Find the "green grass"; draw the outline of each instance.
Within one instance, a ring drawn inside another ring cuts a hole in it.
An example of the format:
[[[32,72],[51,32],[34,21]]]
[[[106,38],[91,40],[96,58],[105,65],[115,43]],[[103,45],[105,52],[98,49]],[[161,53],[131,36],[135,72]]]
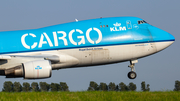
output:
[[[107,92],[95,91],[93,92],[28,92],[12,93],[0,92],[0,101],[15,101],[13,100],[22,101],[147,101],[151,100],[160,101],[180,101],[180,92],[172,92],[174,91],[166,92]]]

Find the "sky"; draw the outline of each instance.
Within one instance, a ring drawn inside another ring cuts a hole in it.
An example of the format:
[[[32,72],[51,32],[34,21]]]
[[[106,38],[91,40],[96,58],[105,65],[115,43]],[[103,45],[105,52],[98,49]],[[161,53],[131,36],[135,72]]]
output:
[[[70,91],[82,91],[87,90],[89,85],[90,81],[94,81],[99,84],[102,82],[108,84],[113,81],[116,85],[123,81],[127,86],[131,81],[137,85],[137,91],[141,91],[141,82],[144,81],[148,84],[150,84],[150,91],[165,91],[174,89],[174,85],[176,80],[180,80],[180,69],[179,65],[180,61],[180,48],[178,44],[180,44],[180,34],[179,30],[180,18],[180,5],[179,7],[180,1],[178,0],[0,0],[0,31],[4,31],[19,30],[39,28],[63,23],[72,22],[76,19],[81,20],[91,19],[103,17],[110,17],[133,16],[138,17],[143,19],[153,26],[157,27],[166,31],[170,33],[174,36],[176,40],[171,46],[164,50],[160,52],[155,54],[138,60],[139,61],[135,66],[137,77],[136,79],[132,80],[127,77],[127,74],[130,70],[129,66],[129,61],[120,63],[106,65],[86,67],[66,69],[54,70],[52,73],[52,77],[47,79],[29,80],[23,80],[23,78],[18,78],[6,79],[5,76],[0,76],[0,91],[3,87],[3,83],[6,81],[19,82],[21,83],[26,82],[32,83],[33,82],[46,82],[50,84],[52,82],[54,83],[65,82],[68,84]]]

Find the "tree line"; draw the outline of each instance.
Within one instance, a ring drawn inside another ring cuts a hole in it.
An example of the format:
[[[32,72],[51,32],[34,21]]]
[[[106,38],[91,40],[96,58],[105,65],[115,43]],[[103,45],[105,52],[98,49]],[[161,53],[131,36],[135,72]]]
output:
[[[135,84],[131,82],[130,81],[129,85],[127,85],[122,82],[117,85],[114,84],[116,83],[110,82],[108,86],[106,83],[101,82],[99,86],[96,82],[92,81],[91,81],[87,90],[88,91],[136,91],[136,84]],[[149,89],[150,85],[148,84],[146,85],[144,80],[141,84],[141,91],[150,91],[150,87]],[[175,83],[173,91],[180,91],[180,81],[176,80]]]
[[[5,92],[30,92],[30,91],[34,92],[38,92],[51,91],[69,91],[69,89],[68,85],[64,82],[60,82],[59,84],[57,83],[53,83],[49,84],[45,82],[40,82],[39,84],[36,82],[32,82],[31,85],[27,82],[24,82],[22,86],[19,82],[15,82],[13,83],[10,81],[5,81],[3,85],[3,87],[2,91]]]
[[[88,91],[136,91],[137,87],[136,84],[135,84],[132,82],[129,83],[129,85],[127,85],[122,82],[117,85],[114,84],[116,83],[110,82],[108,86],[106,83],[101,82],[99,86],[96,82],[92,81],[91,81],[87,90]],[[141,90],[144,91],[150,91],[150,87],[149,89],[150,85],[148,84],[146,85],[144,80],[141,84]]]
[[[21,86],[20,82],[16,82],[12,83],[11,81],[5,81],[3,85],[3,87],[2,91],[5,92],[32,92],[30,91],[34,92],[57,91],[69,91],[69,88],[67,84],[66,83],[66,82],[54,83],[49,84],[45,82],[40,82],[39,84],[36,82],[32,82],[30,85],[28,82],[24,82]],[[120,85],[115,85],[115,83],[110,82],[108,86],[106,83],[101,82],[99,86],[96,82],[92,81],[91,81],[87,90],[88,91],[136,91],[136,84],[132,83],[132,82],[127,85],[122,82],[118,84]],[[144,91],[150,91],[149,84],[147,86],[144,81],[141,84],[141,90]]]
[[[175,86],[174,91],[180,91],[180,81],[176,80],[175,82]]]
[[[5,81],[3,85],[3,87],[2,91],[5,92],[28,92],[32,91],[33,92],[56,91],[69,91],[69,88],[66,82],[54,83],[49,84],[45,82],[39,82],[39,84],[36,82],[32,82],[30,85],[28,82],[24,82],[22,85],[18,82],[11,83],[13,82],[10,81]],[[107,86],[107,84],[102,82],[98,85],[96,82],[92,81],[91,80],[88,88],[87,91],[136,91],[137,87],[133,82],[131,82],[127,85],[122,82],[117,85],[114,84],[116,83],[110,82]],[[150,91],[150,86],[148,83],[147,86],[144,80],[141,84],[141,91]],[[175,83],[173,91],[180,91],[180,81],[176,80]]]

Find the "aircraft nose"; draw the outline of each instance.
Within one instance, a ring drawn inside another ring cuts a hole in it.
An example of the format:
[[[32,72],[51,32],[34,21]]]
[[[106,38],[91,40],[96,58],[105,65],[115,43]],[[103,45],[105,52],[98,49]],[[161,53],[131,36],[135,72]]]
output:
[[[173,44],[175,40],[174,36],[167,32],[158,28],[152,26],[147,28],[149,29],[149,30],[152,36],[152,39],[156,46],[157,51],[160,51],[166,48],[172,44]]]
[[[175,41],[175,37],[173,35],[169,34],[170,38],[170,40]]]

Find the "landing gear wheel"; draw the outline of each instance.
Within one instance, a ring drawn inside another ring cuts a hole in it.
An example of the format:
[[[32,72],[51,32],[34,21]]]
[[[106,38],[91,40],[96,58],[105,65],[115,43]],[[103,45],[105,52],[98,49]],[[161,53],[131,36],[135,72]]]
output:
[[[136,73],[132,71],[128,73],[128,78],[131,79],[135,79],[137,75],[136,74]]]

